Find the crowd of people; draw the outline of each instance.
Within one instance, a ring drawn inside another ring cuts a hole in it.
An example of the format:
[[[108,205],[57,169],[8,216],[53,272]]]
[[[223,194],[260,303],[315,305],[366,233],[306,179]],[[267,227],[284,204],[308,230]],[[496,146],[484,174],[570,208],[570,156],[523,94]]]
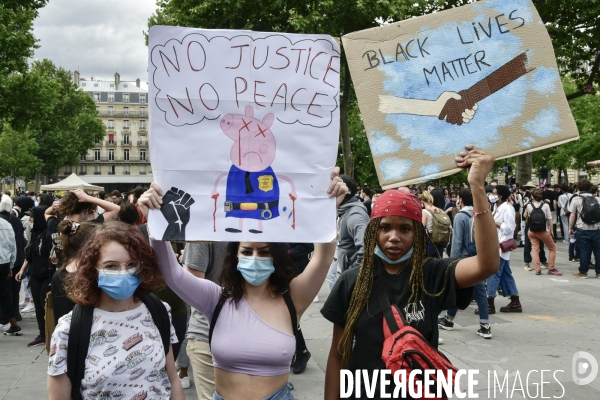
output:
[[[337,237],[330,243],[272,243],[250,242],[174,243],[150,239],[146,222],[149,210],[161,208],[163,191],[155,182],[148,190],[137,188],[125,195],[118,192],[90,195],[80,190],[67,191],[63,196],[3,193],[0,202],[0,324],[5,335],[23,335],[18,323],[26,312],[35,312],[39,333],[27,346],[46,346],[48,353],[48,393],[50,399],[107,398],[183,398],[183,388],[190,387],[190,367],[199,399],[293,399],[293,386],[289,381],[290,372],[302,374],[310,357],[299,322],[326,280],[330,291],[320,313],[334,325],[325,378],[325,399],[340,398],[340,369],[373,371],[387,368],[381,354],[385,338],[383,319],[386,312],[382,296],[399,310],[406,323],[417,330],[432,349],[439,347],[439,329],[453,330],[455,315],[476,300],[479,325],[478,336],[492,339],[489,315],[496,313],[495,298],[499,295],[510,300],[499,312],[523,312],[511,266],[511,252],[518,246],[524,247],[525,270],[561,276],[556,264],[556,235],[569,243],[569,260],[581,264],[575,277],[587,278],[592,252],[596,261],[600,255],[600,214],[597,189],[586,179],[574,185],[556,186],[486,183],[495,158],[479,149],[469,147],[457,157],[457,166],[468,169],[468,185],[452,188],[420,185],[384,191],[363,186],[334,169],[328,193],[337,203]],[[600,278],[600,264],[594,264],[596,276]],[[19,304],[21,289],[26,299]]]

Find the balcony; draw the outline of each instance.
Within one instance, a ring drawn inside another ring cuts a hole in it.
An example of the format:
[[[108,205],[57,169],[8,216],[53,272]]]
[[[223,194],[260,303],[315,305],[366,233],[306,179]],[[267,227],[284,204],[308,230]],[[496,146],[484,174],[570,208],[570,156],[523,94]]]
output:
[[[84,162],[89,163],[100,163],[98,162],[107,163],[150,163],[149,157],[135,157],[131,156],[127,159],[124,157],[105,157],[93,158],[95,159],[90,158],[86,160],[80,160],[80,163]]]
[[[119,143],[123,146],[132,146],[132,141],[130,140],[124,141],[126,140],[123,140]]]
[[[141,171],[140,170],[139,175],[146,175],[146,172],[145,171]]]
[[[132,111],[127,112],[129,113],[120,112],[116,112],[110,113],[107,111],[100,111],[98,114],[99,117],[136,117],[136,118],[140,117],[145,118],[143,117],[148,117],[148,113],[146,112]]]
[[[94,175],[101,175],[101,171],[94,171]]]
[[[123,171],[123,175],[130,175],[130,171]]]
[[[86,171],[80,171],[76,174],[80,176],[84,176],[86,175]]]
[[[108,140],[104,142],[104,145],[109,146],[114,146],[118,143],[117,142],[116,140]]]
[[[137,143],[138,146],[143,146],[147,147],[149,143],[147,140],[138,140]]]
[[[115,175],[115,172],[114,171],[110,171],[109,170],[108,175]]]

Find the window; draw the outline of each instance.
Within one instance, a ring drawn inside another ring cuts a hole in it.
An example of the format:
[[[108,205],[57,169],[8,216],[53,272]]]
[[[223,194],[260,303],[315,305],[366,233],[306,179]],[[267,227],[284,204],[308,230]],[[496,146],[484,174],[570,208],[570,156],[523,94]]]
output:
[[[140,107],[139,111],[140,115],[141,116],[147,115],[145,113],[145,109],[144,107]]]
[[[123,129],[130,129],[129,124],[129,120],[124,120],[123,123]]]
[[[128,84],[124,84],[123,87],[126,88],[128,87]]]
[[[82,83],[81,86],[85,87],[86,85],[86,83]]]
[[[114,88],[114,84],[111,83],[109,86],[112,88],[113,86]]]
[[[71,165],[67,165],[64,167],[64,171],[65,175],[70,175],[72,172]]]
[[[100,93],[94,93],[93,97],[95,102],[100,102]]]
[[[100,175],[101,173],[101,166],[99,165],[95,165],[94,168],[94,174],[96,175]]]
[[[140,124],[139,128],[142,129],[146,129],[146,121],[144,120],[140,120]]]
[[[140,150],[140,159],[141,161],[145,161],[146,159],[146,150],[144,149],[145,150]]]
[[[108,96],[108,102],[110,103],[114,103],[114,93],[109,93]]]
[[[115,141],[114,134],[109,134],[108,137],[108,143],[106,144],[115,144]]]
[[[124,93],[123,96],[123,103],[129,103],[129,93]]]
[[[114,115],[114,108],[113,106],[109,106],[108,109],[108,115]]]
[[[145,141],[147,140],[146,136],[141,135],[139,136],[138,145],[146,145],[147,142]]]
[[[86,175],[87,173],[87,169],[85,165],[80,165],[79,169],[79,173],[77,174],[82,175]]]
[[[95,149],[94,152],[94,159],[95,161],[99,161],[100,159],[100,149]]]
[[[146,173],[146,166],[144,165],[140,165],[139,170],[140,175],[145,175]]]
[[[146,103],[146,94],[140,94],[140,103]]]
[[[123,168],[123,174],[126,175],[130,175],[130,166],[128,165],[124,165]]]
[[[128,116],[129,114],[129,107],[124,107],[123,110],[123,115]]]
[[[126,134],[124,136],[123,144],[130,144],[130,135]]]
[[[114,120],[109,120],[107,121],[108,123],[108,129],[114,129]]]
[[[114,161],[115,157],[114,156],[114,149],[109,149],[108,152],[108,160],[110,161]]]
[[[98,86],[97,82],[95,85],[94,83],[94,87],[98,87]]]
[[[108,168],[108,175],[115,175],[115,167],[114,165],[110,165]]]
[[[129,159],[129,149],[124,149],[123,159],[126,161],[130,160]]]
[[[82,155],[81,157],[80,155],[80,160],[85,161],[86,159],[86,155]]]

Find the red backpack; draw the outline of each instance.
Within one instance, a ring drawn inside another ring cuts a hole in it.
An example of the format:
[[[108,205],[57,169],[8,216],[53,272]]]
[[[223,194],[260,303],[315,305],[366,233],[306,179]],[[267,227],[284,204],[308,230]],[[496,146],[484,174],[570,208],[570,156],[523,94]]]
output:
[[[379,299],[384,315],[383,321],[384,341],[382,352],[382,359],[386,366],[393,374],[398,370],[405,370],[407,383],[412,370],[436,370],[436,374],[432,374],[431,378],[434,383],[429,388],[425,387],[423,371],[415,376],[421,383],[424,396],[426,389],[435,396],[437,392],[437,371],[440,370],[447,379],[449,372],[452,377],[452,388],[456,387],[455,377],[458,370],[443,354],[433,347],[421,333],[415,328],[406,323],[404,317],[396,305],[391,306],[387,294],[383,285],[376,285],[382,287],[373,289],[377,290]],[[428,397],[438,399],[447,399],[446,394],[441,397]],[[412,385],[416,392],[416,385]],[[416,396],[411,398],[418,399]]]

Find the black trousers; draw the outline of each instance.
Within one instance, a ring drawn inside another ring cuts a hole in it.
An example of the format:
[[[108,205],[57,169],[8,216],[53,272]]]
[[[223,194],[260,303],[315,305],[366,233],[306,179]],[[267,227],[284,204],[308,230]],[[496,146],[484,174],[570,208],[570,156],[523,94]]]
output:
[[[187,328],[187,319],[188,321],[187,315],[177,317],[172,319],[172,324],[176,334],[177,340],[178,338],[178,343],[172,344],[173,354],[175,360],[176,360],[181,348],[182,343],[185,339]]]
[[[9,262],[4,264],[0,264],[0,307],[2,310],[2,314],[5,315],[7,320],[10,318],[16,318],[15,310],[13,304],[12,287],[11,278],[8,277],[10,270],[10,266]]]
[[[20,267],[13,267],[13,276],[9,279],[12,292],[12,303],[15,315],[16,316],[20,316],[19,301],[19,297],[20,293],[21,283],[15,279],[16,274],[20,271]],[[7,323],[9,317],[7,312],[0,306],[0,323]]]
[[[525,235],[524,254],[524,262],[529,265],[532,261],[531,250],[532,250],[531,243],[528,237],[529,228],[526,224],[525,228],[525,232],[524,237]],[[547,263],[547,259],[544,248],[544,244],[540,240],[540,253],[539,251],[540,262],[544,264]]]
[[[31,295],[34,303],[37,322],[38,323],[39,333],[40,336],[45,338],[45,302],[46,296],[50,289],[51,275],[43,279],[35,278],[31,276],[29,278]]]

